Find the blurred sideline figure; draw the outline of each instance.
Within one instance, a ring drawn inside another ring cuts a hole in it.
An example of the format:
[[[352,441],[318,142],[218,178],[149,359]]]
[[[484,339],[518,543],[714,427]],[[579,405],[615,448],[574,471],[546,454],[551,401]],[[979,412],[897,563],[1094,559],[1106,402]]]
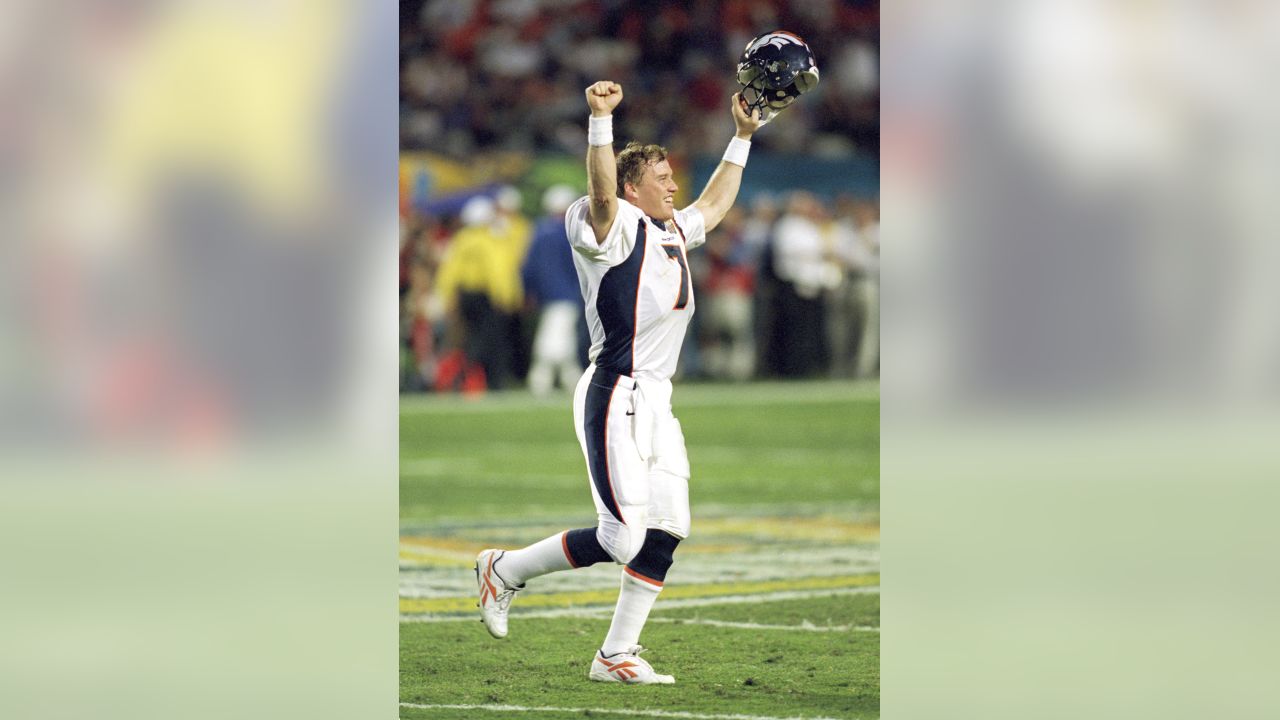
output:
[[[866,307],[862,281],[870,261],[869,252],[852,218],[853,208],[857,205],[851,197],[843,196],[836,201],[836,219],[826,218],[821,229],[829,262],[835,270],[832,280],[825,293],[827,332],[830,355],[829,373],[834,378],[853,378],[856,374],[856,361],[866,320]]]
[[[871,202],[859,202],[854,205],[852,218],[864,256],[864,265],[855,280],[856,292],[859,298],[862,311],[861,336],[858,345],[855,369],[856,377],[867,378],[879,375],[879,309],[880,287],[879,264],[880,242],[878,205]]]
[[[505,372],[505,359],[509,354],[501,347],[508,342],[496,306],[494,285],[503,263],[499,258],[501,240],[492,226],[496,218],[495,203],[486,196],[471,198],[463,207],[460,217],[462,225],[451,241],[440,264],[435,290],[443,309],[450,319],[452,345],[462,350],[465,366],[460,368],[440,367],[437,389],[451,390],[460,371],[465,390],[479,392],[500,382]]]
[[[796,192],[791,196],[786,213],[777,223],[774,234],[773,267],[780,281],[774,305],[775,313],[774,333],[770,339],[771,365],[779,375],[786,377],[810,377],[821,373],[829,361],[827,311],[823,296],[825,291],[839,284],[839,271],[833,261],[826,210],[810,192]]]
[[[579,195],[571,186],[560,184],[546,189],[542,201],[545,216],[538,222],[521,273],[527,300],[539,307],[539,320],[532,348],[532,360],[528,376],[528,386],[535,395],[547,396],[557,384],[562,389],[571,388],[583,372],[579,360],[578,333],[577,325],[584,307],[564,222],[565,211]]]
[[[546,574],[610,561],[625,565],[618,600],[608,634],[590,664],[590,680],[634,684],[674,684],[673,676],[658,674],[640,655],[639,636],[661,591],[676,548],[691,530],[688,491],[690,471],[682,430],[671,409],[671,381],[695,303],[685,252],[702,244],[736,200],[752,136],[764,120],[748,114],[740,94],[730,102],[736,133],[698,200],[681,211],[673,206],[677,186],[664,147],[631,142],[615,158],[611,115],[624,96],[620,84],[602,80],[586,89],[589,119],[587,162],[589,194],[573,203],[564,219],[592,335],[591,364],[578,382],[574,399],[574,425],[588,468],[598,525],[565,531],[518,550],[486,549],[477,556],[476,570],[482,619],[493,637],[506,637],[509,604],[527,581]]]
[[[437,368],[431,312],[434,270],[426,251],[427,245],[425,237],[429,232],[430,218],[414,214],[406,218],[401,225],[400,269],[401,327],[402,342],[407,341],[407,349],[412,358],[411,370],[407,371],[402,367],[401,388],[416,391],[432,385],[436,377]]]
[[[706,284],[707,311],[703,329],[706,336],[705,363],[708,372],[712,377],[742,381],[749,379],[755,371],[755,347],[752,303],[755,284],[755,256],[745,237],[747,226],[743,211],[735,206],[726,216],[719,231],[708,236],[707,253],[709,268]]]
[[[493,285],[493,296],[497,320],[505,340],[496,350],[502,356],[496,359],[496,366],[502,373],[500,377],[490,380],[490,387],[505,388],[517,377],[524,377],[529,365],[522,314],[524,309],[524,293],[521,275],[521,266],[526,256],[532,236],[532,224],[521,212],[522,196],[514,186],[504,185],[494,194],[497,213],[494,223],[494,230],[498,240],[497,267]]]
[[[777,276],[773,260],[773,251],[775,243],[775,230],[779,214],[778,204],[773,196],[768,194],[759,194],[752,201],[751,214],[744,227],[743,242],[755,264],[755,291],[752,299],[753,325],[755,344],[755,368],[757,377],[770,377],[778,375],[774,338],[776,333],[776,302],[781,289],[781,281]]]

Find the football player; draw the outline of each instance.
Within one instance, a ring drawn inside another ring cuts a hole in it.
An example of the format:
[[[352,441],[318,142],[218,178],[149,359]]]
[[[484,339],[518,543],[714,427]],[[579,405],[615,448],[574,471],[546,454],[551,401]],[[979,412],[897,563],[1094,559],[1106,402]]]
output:
[[[677,187],[664,147],[630,142],[616,157],[613,150],[612,113],[624,97],[621,85],[601,80],[585,90],[590,111],[587,160],[589,194],[572,204],[564,217],[591,333],[590,364],[577,385],[574,400],[575,429],[585,458],[598,519],[596,527],[568,530],[516,551],[484,550],[478,555],[476,568],[482,620],[494,638],[507,636],[509,603],[527,581],[547,573],[612,561],[623,565],[620,591],[610,628],[587,674],[591,680],[632,684],[672,684],[674,677],[656,672],[640,655],[639,635],[662,588],[676,548],[690,531],[688,488],[690,472],[682,430],[671,409],[671,381],[695,302],[685,253],[701,245],[736,200],[753,133],[772,115],[765,101],[752,108],[739,92],[731,98],[730,109],[736,131],[723,157],[698,199],[689,208],[677,209],[673,202]],[[763,88],[766,78],[750,78]],[[755,54],[750,44],[744,62]]]

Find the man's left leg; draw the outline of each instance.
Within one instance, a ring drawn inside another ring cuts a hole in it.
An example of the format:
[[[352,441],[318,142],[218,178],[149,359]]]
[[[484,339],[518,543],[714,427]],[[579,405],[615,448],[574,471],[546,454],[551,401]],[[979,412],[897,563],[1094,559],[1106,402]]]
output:
[[[662,589],[667,572],[673,561],[674,552],[681,539],[659,529],[649,528],[646,533],[645,542],[636,557],[623,568],[619,597],[611,625],[601,649],[603,655],[607,656],[628,651],[639,644],[639,638],[651,610]]]

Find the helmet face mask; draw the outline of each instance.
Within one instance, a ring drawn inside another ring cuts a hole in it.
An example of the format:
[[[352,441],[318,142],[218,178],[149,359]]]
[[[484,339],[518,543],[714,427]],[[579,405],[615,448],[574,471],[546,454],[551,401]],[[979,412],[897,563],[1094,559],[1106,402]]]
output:
[[[775,31],[755,37],[746,47],[737,68],[737,80],[742,87],[742,97],[746,101],[748,114],[758,112],[763,121],[767,122],[795,101],[800,95],[813,89],[818,83],[819,73],[812,53],[806,43],[797,35],[784,31]]]

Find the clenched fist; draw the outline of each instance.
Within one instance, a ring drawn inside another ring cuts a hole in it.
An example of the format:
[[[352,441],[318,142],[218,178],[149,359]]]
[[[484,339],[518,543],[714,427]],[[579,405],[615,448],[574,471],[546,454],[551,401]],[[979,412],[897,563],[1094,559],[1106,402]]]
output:
[[[748,139],[770,119],[765,117],[765,112],[762,108],[758,113],[748,111],[746,102],[739,92],[731,97],[731,112],[736,128],[736,137]]]
[[[610,115],[615,107],[621,102],[623,95],[621,85],[610,81],[598,81],[585,90],[587,102],[593,116],[603,116]]]

